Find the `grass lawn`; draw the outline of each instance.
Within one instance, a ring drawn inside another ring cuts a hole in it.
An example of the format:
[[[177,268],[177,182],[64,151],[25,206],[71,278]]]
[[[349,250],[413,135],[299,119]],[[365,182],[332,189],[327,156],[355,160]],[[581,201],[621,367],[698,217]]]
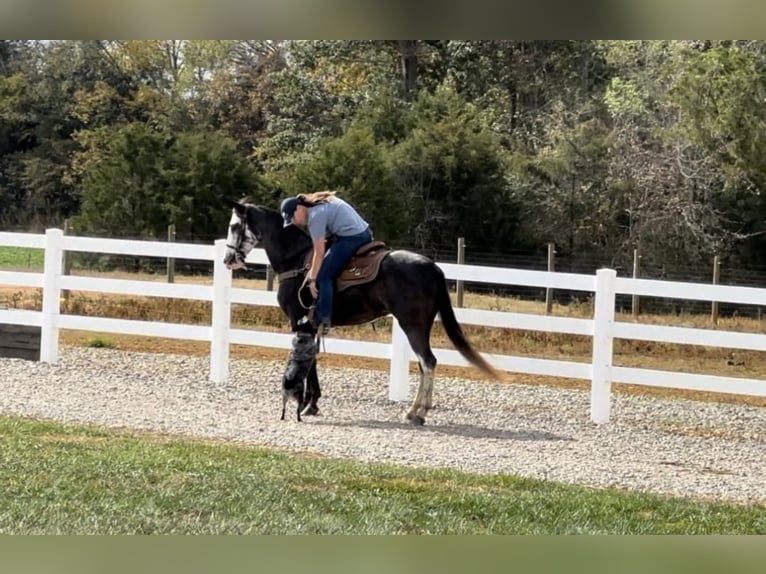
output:
[[[43,269],[44,257],[44,251],[40,249],[17,247],[0,246],[0,269],[13,269],[41,271]]]
[[[478,476],[452,471],[421,470],[322,458],[228,444],[202,442],[142,433],[131,433],[0,416],[0,534],[74,533],[277,534],[548,534],[599,533],[766,534],[766,508],[679,499],[611,490],[599,490],[507,476]]]

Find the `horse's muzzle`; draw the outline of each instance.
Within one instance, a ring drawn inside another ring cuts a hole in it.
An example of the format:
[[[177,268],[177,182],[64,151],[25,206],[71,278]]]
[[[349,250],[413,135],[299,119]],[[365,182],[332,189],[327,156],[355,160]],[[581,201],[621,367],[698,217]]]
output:
[[[224,257],[223,262],[228,270],[234,270],[241,269],[246,267],[245,263],[244,258],[240,252],[236,250],[229,248],[226,253]]]

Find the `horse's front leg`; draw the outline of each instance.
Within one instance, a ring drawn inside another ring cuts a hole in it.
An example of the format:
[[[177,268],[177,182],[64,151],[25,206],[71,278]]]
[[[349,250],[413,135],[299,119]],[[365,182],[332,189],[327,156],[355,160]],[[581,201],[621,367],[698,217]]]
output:
[[[306,382],[307,382],[305,400],[305,406],[301,414],[304,416],[312,415],[316,415],[320,412],[317,403],[321,395],[321,391],[316,367],[317,363],[314,361],[309,371]]]

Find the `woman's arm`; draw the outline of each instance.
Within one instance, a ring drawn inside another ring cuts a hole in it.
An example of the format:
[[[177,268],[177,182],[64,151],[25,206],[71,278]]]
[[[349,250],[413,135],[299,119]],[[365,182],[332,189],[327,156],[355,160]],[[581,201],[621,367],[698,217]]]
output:
[[[314,251],[311,266],[309,272],[309,280],[315,281],[324,258],[325,250],[325,237],[320,237],[314,241]]]

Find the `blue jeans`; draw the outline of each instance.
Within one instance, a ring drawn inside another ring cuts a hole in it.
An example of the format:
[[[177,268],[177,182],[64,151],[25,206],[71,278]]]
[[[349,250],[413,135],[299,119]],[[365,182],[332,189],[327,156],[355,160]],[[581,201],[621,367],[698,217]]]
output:
[[[317,326],[331,320],[335,280],[359,248],[373,239],[369,229],[359,234],[351,236],[337,236],[335,242],[326,253],[316,279],[316,284],[318,292],[318,298],[315,313],[315,319]]]

